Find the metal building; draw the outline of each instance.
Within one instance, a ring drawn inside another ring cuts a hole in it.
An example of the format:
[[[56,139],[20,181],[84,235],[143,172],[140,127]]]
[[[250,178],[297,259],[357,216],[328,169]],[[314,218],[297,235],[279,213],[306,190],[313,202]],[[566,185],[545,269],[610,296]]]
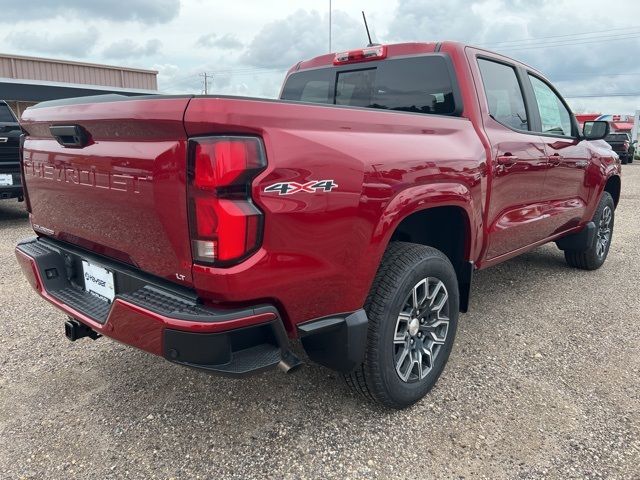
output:
[[[6,100],[18,117],[26,107],[42,101],[81,96],[115,93],[133,95],[157,93],[157,71],[42,58],[0,54],[0,100]]]

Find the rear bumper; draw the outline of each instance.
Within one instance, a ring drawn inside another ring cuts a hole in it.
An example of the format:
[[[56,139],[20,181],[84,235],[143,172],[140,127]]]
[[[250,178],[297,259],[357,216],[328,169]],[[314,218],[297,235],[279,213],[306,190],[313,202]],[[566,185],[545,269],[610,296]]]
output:
[[[15,186],[0,186],[0,199],[21,198],[23,197],[23,189],[21,185]]]
[[[5,175],[12,175],[12,185],[0,185],[0,199],[19,198],[23,197],[23,189],[21,181],[21,176],[19,168],[19,165],[6,165],[0,164],[0,174]]]
[[[103,257],[48,239],[31,239],[17,244],[16,256],[27,279],[39,294],[68,315],[101,334],[180,364],[226,375],[238,376],[276,367],[284,358],[291,365],[291,355],[288,349],[288,339],[277,309],[269,304],[237,309],[217,309],[202,305],[193,292],[157,279]],[[82,259],[91,261],[113,272],[117,293],[113,301],[109,303],[85,291],[81,265]]]

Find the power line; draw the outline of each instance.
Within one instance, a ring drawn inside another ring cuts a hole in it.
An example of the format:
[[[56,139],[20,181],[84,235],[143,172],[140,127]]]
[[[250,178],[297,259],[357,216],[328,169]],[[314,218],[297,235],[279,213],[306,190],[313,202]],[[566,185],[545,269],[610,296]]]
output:
[[[512,40],[497,42],[488,42],[477,44],[480,46],[497,46],[505,44],[510,44],[526,42],[531,42],[559,38],[574,37],[590,35],[602,33],[609,33],[613,31],[630,30],[638,30],[637,26],[633,27],[626,27],[614,28],[606,30],[587,32],[567,34],[550,36],[527,38],[529,39]],[[625,32],[628,33],[636,33],[634,32]]]
[[[227,68],[216,70],[215,71],[216,74],[226,73],[231,72],[248,71],[259,70],[257,71],[264,70],[281,70],[285,67],[265,67],[249,66],[244,67],[232,68]]]
[[[573,95],[565,95],[564,98],[596,98],[619,97],[640,97],[640,92],[636,93],[619,93],[599,94],[595,94]]]
[[[580,77],[605,77],[628,76],[640,76],[640,72],[616,73],[590,73],[585,72],[581,73],[575,73],[573,77],[554,78],[554,82],[563,81],[570,81]]]
[[[570,42],[563,42],[559,41],[555,43],[545,43],[537,45],[525,46],[515,46],[511,47],[507,46],[503,47],[495,47],[499,50],[518,51],[523,51],[544,48],[553,48],[557,47],[581,45],[587,44],[625,40],[640,38],[640,31],[639,33],[629,34],[629,36],[594,37],[589,40]]]
[[[289,70],[288,68],[278,68],[256,67],[252,67],[250,68],[243,68],[224,70],[217,70],[213,72],[217,75],[231,75],[242,74],[265,73],[274,73],[285,72]]]
[[[618,97],[640,97],[640,92],[635,93],[631,92],[626,93],[614,93],[592,94],[566,95],[563,95],[564,98],[595,98]]]

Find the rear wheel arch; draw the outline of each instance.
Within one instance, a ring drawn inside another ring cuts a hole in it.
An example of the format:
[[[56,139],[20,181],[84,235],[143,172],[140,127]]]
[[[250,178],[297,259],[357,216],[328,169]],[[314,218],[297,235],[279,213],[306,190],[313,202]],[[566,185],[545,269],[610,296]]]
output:
[[[604,191],[608,192],[612,197],[614,202],[614,206],[617,207],[620,198],[621,188],[621,178],[617,175],[611,175],[607,180],[604,189]]]
[[[471,222],[467,211],[460,206],[448,205],[440,205],[413,212],[402,219],[395,228],[388,242],[398,241],[418,244],[435,248],[445,254],[452,264],[457,275],[460,293],[460,311],[467,311],[471,277],[473,266],[470,260],[472,248],[472,231]]]

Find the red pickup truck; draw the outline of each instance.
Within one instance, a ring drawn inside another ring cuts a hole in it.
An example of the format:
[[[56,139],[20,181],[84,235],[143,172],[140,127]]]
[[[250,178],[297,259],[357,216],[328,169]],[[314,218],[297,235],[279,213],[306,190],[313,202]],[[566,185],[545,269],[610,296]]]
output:
[[[27,205],[36,237],[18,244],[16,255],[33,288],[70,317],[65,326],[69,339],[106,336],[187,366],[227,375],[243,375],[281,365],[286,371],[300,365],[298,339],[311,360],[343,373],[348,383],[365,397],[393,408],[407,407],[425,395],[440,376],[453,345],[459,313],[468,310],[472,273],[554,240],[572,267],[593,270],[604,264],[611,243],[614,214],[620,195],[620,161],[601,139],[609,132],[607,122],[587,122],[582,133],[565,101],[538,71],[501,55],[452,42],[379,45],[299,62],[287,74],[279,100],[213,96],[98,97],[43,103],[24,111],[22,165]]]

